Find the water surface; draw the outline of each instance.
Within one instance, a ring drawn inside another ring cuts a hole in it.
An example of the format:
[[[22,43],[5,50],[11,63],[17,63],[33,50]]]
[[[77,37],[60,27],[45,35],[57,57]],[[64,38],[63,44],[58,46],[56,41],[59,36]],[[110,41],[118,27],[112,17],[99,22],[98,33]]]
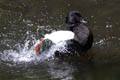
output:
[[[120,34],[119,36],[120,28],[120,11],[119,9],[120,5],[120,1],[118,0],[75,0],[77,1],[69,0],[0,0],[0,79],[3,80],[50,80],[48,79],[57,80],[119,80],[120,68],[119,70],[120,64]],[[66,14],[70,11],[72,11],[73,10],[79,10],[84,17],[89,20],[89,26],[91,29],[94,35],[94,43],[92,49],[88,53],[93,55],[93,57],[91,61],[82,61],[78,59],[80,58],[74,58],[66,60],[57,59],[52,57],[48,58],[51,54],[46,56],[45,55],[39,56],[35,56],[33,53],[33,49],[36,43],[43,38],[46,33],[49,33],[53,31],[60,30],[66,30],[65,25],[64,23]]]

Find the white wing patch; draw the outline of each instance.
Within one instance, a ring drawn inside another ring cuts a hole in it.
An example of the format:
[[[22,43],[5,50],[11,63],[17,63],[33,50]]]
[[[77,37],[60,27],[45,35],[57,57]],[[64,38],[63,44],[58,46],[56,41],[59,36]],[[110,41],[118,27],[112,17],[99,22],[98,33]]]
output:
[[[70,31],[66,31],[60,30],[62,31],[57,31],[53,32],[50,34],[46,34],[44,39],[48,39],[52,40],[55,44],[60,42],[63,41],[71,39],[75,38],[74,37],[74,33]]]

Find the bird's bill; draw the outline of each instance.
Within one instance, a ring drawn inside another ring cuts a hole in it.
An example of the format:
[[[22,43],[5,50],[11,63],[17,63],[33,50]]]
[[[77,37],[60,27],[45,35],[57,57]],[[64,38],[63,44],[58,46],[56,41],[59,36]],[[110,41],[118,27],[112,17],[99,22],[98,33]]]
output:
[[[89,22],[87,20],[81,17],[80,20],[81,23],[87,24]]]

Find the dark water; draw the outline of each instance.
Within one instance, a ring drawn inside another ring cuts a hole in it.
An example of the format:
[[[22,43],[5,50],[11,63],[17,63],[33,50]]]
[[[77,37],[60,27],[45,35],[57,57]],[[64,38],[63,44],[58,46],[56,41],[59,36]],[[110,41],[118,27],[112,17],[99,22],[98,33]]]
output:
[[[0,0],[0,80],[119,80],[120,68],[119,70],[120,64],[120,34],[119,36],[120,30],[120,1],[118,0],[75,0],[77,1],[71,0]],[[89,20],[89,24],[92,31],[94,35],[94,43],[93,48],[88,52],[94,56],[90,62],[86,61],[82,61],[77,58],[73,58],[72,60],[46,59],[42,60],[31,56],[33,56],[32,53],[33,45],[45,35],[43,34],[49,33],[55,30],[57,30],[66,29],[64,23],[66,14],[70,11],[72,11],[73,10],[79,10],[83,16],[84,16]],[[27,55],[27,57],[24,56]]]

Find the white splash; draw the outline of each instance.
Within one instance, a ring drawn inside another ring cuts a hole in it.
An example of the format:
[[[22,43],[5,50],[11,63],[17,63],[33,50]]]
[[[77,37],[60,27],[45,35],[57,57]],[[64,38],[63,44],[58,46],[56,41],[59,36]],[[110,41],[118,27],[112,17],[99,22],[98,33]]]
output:
[[[4,61],[11,61],[15,63],[19,63],[23,62],[21,63],[32,62],[38,62],[43,61],[50,58],[50,57],[54,58],[53,55],[54,57],[54,52],[57,50],[66,51],[65,47],[64,47],[66,44],[65,40],[71,39],[75,36],[74,35],[72,32],[68,31],[58,31],[54,32],[50,34],[45,35],[45,38],[51,39],[55,44],[56,42],[56,44],[52,46],[49,50],[48,52],[48,50],[44,52],[39,55],[34,54],[34,49],[36,45],[40,42],[40,40],[36,40],[35,37],[34,37],[31,35],[32,36],[32,40],[29,39],[29,37],[31,38],[30,36],[28,36],[24,43],[24,44],[22,47],[20,43],[16,44],[15,47],[17,44],[17,49],[19,50],[14,50],[12,49],[8,50],[4,50],[1,54],[0,58]],[[29,45],[32,43],[34,45]]]
[[[28,48],[29,44],[30,41],[27,41],[22,49],[22,47],[19,47],[19,51],[13,50],[14,49],[8,50],[4,50],[3,54],[2,52],[1,55],[1,59],[4,61],[11,61],[15,63],[19,63],[34,62],[40,62],[50,58],[50,57],[53,58],[54,58],[53,55],[54,57],[54,53],[55,51],[60,49],[60,46],[62,46],[66,43],[62,42],[56,45],[54,45],[52,46],[49,51],[46,51],[42,53],[39,55],[34,54],[34,47],[37,46],[35,45],[39,43],[39,40],[37,40],[34,45],[30,48]]]
[[[34,46],[30,48],[28,48],[30,40],[29,42],[29,40],[25,42],[25,44],[23,48],[20,46],[19,46],[19,50],[18,51],[16,50],[11,49],[9,50],[4,50],[3,54],[1,56],[2,60],[7,61],[12,61],[16,63],[19,62],[29,62],[35,59],[35,55],[33,54],[33,50]],[[17,44],[19,45],[21,44]]]

